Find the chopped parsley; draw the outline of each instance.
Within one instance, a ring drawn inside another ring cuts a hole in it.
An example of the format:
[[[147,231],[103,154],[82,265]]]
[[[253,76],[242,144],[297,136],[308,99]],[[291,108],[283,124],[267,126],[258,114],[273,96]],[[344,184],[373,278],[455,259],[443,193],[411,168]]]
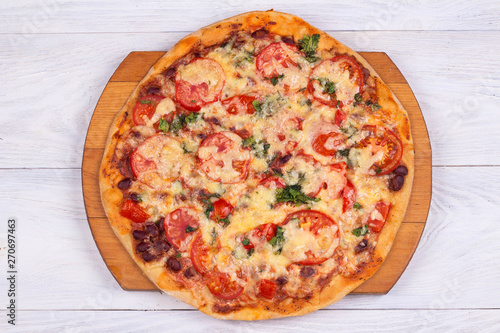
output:
[[[359,237],[363,236],[367,234],[369,230],[367,225],[365,225],[363,226],[352,230],[352,234],[358,237]]]
[[[320,35],[318,34],[314,34],[311,36],[304,35],[303,39],[301,39],[298,41],[300,44],[300,50],[304,53],[306,57],[305,58],[308,62],[312,63],[316,61],[318,59],[315,55],[318,46]]]
[[[359,209],[358,210],[362,208],[362,205],[360,203],[356,202],[353,204],[353,208],[355,209]]]
[[[186,154],[190,153],[192,152],[188,150],[185,142],[183,141],[181,144],[181,148],[183,149],[183,153]]]
[[[256,112],[258,112],[262,111],[262,109],[258,100],[254,100],[252,103],[253,106]]]
[[[245,246],[248,246],[250,243],[249,239],[246,238],[242,240],[242,244]]]
[[[155,104],[154,102],[150,100],[144,99],[145,100],[140,100],[140,104],[146,104],[155,105]]]
[[[161,118],[159,121],[158,128],[159,130],[164,132],[165,133],[169,131],[169,124],[166,119]]]
[[[311,201],[316,202],[320,201],[320,198],[314,198],[310,197],[302,192],[301,184],[296,184],[294,185],[288,185],[284,188],[280,188],[276,190],[276,199],[277,203],[284,202],[290,202],[295,204],[296,206],[301,204],[305,204]]]
[[[337,151],[337,154],[342,157],[348,157],[349,155],[350,149],[341,149]]]
[[[252,248],[250,249],[249,249],[247,253],[248,253],[248,256],[251,256],[254,252],[254,250],[256,249]]]
[[[276,86],[278,82],[279,79],[283,79],[284,78],[284,74],[280,74],[282,75],[275,76],[269,79],[270,78],[265,78],[269,80],[270,80],[273,86]]]
[[[375,168],[375,173],[378,174],[382,172],[382,169],[379,167],[375,165],[372,166]]]
[[[330,94],[331,94],[335,93],[336,89],[335,87],[335,83],[326,78],[320,78],[319,80],[321,85],[323,88],[323,93]]]
[[[191,113],[187,115],[183,114],[180,114],[174,117],[174,118],[170,124],[170,131],[176,134],[187,124],[189,123],[193,123],[197,121],[200,115],[200,114],[195,112],[191,112]]]
[[[268,155],[268,151],[270,147],[270,145],[267,141],[263,140],[258,141],[252,136],[249,137],[243,140],[242,145],[243,148],[251,148],[254,155],[257,157],[261,158]]]
[[[222,222],[223,223],[223,227],[227,227],[230,223],[229,217],[227,217],[223,219],[218,219],[218,222]]]
[[[381,106],[377,103],[375,103],[371,105],[372,110],[375,111],[376,111],[382,108],[382,106]]]
[[[194,228],[189,225],[187,225],[186,229],[186,233],[194,232],[194,231],[198,230],[198,228]]]
[[[269,242],[270,245],[275,246],[279,246],[285,241],[284,234],[284,228],[277,226],[276,233],[276,234]]]
[[[181,253],[176,253],[174,256],[174,257],[179,258],[181,258]]]
[[[361,103],[362,101],[361,95],[358,93],[356,93],[354,97],[354,98],[357,103]]]

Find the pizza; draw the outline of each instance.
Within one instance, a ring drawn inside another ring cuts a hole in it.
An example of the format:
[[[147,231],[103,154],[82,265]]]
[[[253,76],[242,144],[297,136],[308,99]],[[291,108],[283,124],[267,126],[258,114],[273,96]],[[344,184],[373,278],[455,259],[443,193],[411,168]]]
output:
[[[253,320],[302,315],[324,307],[340,299],[370,277],[382,263],[391,246],[408,204],[413,179],[414,153],[408,115],[394,95],[362,57],[333,38],[293,15],[269,11],[245,13],[208,26],[182,39],[155,64],[133,92],[112,123],[99,175],[102,202],[113,230],[142,271],[162,290],[214,317],[225,319]]]

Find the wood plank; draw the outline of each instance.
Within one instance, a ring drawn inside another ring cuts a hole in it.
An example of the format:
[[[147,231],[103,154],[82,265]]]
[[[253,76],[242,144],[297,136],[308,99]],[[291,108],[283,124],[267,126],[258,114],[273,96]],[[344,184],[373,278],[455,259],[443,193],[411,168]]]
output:
[[[216,333],[235,332],[241,332],[243,324],[246,331],[267,333],[271,331],[277,333],[302,332],[345,332],[349,333],[368,332],[399,332],[403,330],[411,332],[473,332],[496,333],[500,330],[500,310],[476,310],[472,309],[452,310],[442,310],[438,308],[432,308],[423,310],[366,310],[362,312],[362,322],[359,310],[320,310],[306,316],[264,321],[248,322],[216,320],[198,311],[87,311],[20,311],[18,325],[9,327],[9,332],[14,332],[81,331],[104,332],[129,332],[136,331],[139,327],[142,331],[153,332],[165,332],[165,327],[175,327],[176,332],[212,332]],[[0,324],[0,328],[7,325],[5,321]]]
[[[86,132],[99,97],[114,71],[132,49],[151,50],[162,50],[171,46],[186,34],[182,32],[166,33],[139,34],[41,34],[33,38],[25,38],[22,44],[12,44],[10,40],[14,35],[0,34],[0,59],[3,82],[10,82],[2,86],[2,107],[0,126],[7,129],[0,134],[0,160],[2,168],[80,168]],[[331,34],[354,49],[386,52],[396,63],[410,84],[421,106],[432,141],[434,165],[500,165],[500,151],[495,144],[500,141],[500,112],[492,112],[500,103],[500,83],[491,68],[496,68],[500,51],[500,32],[469,32],[465,34],[457,32],[395,32],[381,31],[351,32],[333,31]],[[358,38],[367,35],[369,44]],[[470,61],[470,52],[474,52],[474,61]],[[55,58],[65,60],[56,63]]]
[[[382,2],[374,0],[368,1],[345,2],[337,0],[329,1],[327,5],[319,3],[313,6],[304,6],[304,2],[283,0],[263,0],[256,4],[250,1],[233,0],[219,1],[192,0],[187,7],[183,1],[171,1],[167,3],[159,0],[145,2],[138,6],[132,1],[124,1],[118,6],[111,0],[103,1],[77,2],[59,0],[48,3],[31,0],[24,0],[21,4],[5,1],[0,3],[0,31],[7,33],[30,34],[51,33],[124,32],[193,31],[222,19],[248,11],[273,9],[298,15],[310,23],[323,29],[350,30],[479,30],[499,29],[500,25],[498,19],[500,12],[499,2],[484,0],[477,0],[472,3],[460,1],[447,0],[431,3],[424,1],[401,2],[397,1]]]
[[[116,283],[95,246],[85,214],[81,191],[81,172],[77,169],[8,169],[0,171],[0,211],[6,216],[17,217],[19,227],[17,231],[20,291],[18,301],[20,309],[48,310],[95,309],[192,309],[187,305],[159,292],[143,291],[126,292]],[[364,294],[350,295],[328,308],[333,309],[427,309],[437,304],[442,308],[500,308],[500,288],[494,288],[500,275],[500,265],[496,265],[500,251],[500,213],[500,187],[496,185],[500,176],[500,167],[478,167],[444,168],[434,167],[433,172],[433,198],[428,220],[418,247],[404,273],[389,293],[385,296]],[[5,244],[5,233],[0,233],[0,244]],[[452,300],[446,304],[437,303],[441,298]]]
[[[99,167],[106,141],[107,132],[116,113],[124,103],[131,91],[163,52],[131,52],[118,67],[105,89],[97,105],[89,127],[82,166],[82,178],[85,204],[90,226],[100,252],[113,275],[122,288],[129,290],[153,290],[157,288],[142,273],[116,238],[108,224],[100,199],[98,176]],[[391,260],[387,260],[384,265],[369,281],[358,288],[355,293],[387,293],[397,281],[413,255],[423,231],[430,204],[431,182],[431,152],[426,127],[417,102],[404,77],[386,53],[371,53],[362,53],[386,82],[388,82],[411,116],[412,130],[415,140],[415,162],[416,168],[414,184],[410,204],[404,219],[405,225],[399,232],[392,253]],[[412,221],[417,223],[405,224]]]

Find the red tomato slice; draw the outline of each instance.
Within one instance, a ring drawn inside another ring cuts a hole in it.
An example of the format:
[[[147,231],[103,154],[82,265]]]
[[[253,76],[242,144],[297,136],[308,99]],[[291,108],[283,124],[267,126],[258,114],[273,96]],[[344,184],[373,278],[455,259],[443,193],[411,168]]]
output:
[[[324,156],[330,156],[335,155],[337,151],[339,146],[345,142],[345,140],[343,136],[340,132],[336,132],[332,131],[327,133],[320,134],[313,139],[312,143],[312,147],[314,151]]]
[[[211,266],[211,259],[210,250],[203,240],[202,234],[198,232],[191,244],[190,255],[191,260],[196,271],[200,273],[200,274],[204,274],[208,272]]]
[[[358,143],[357,147],[370,147],[373,155],[378,153],[380,151],[384,151],[381,159],[373,165],[372,170],[377,175],[385,175],[393,171],[400,163],[403,153],[403,145],[400,139],[391,130],[374,126],[364,126],[363,130],[367,131],[368,135]]]
[[[280,225],[286,225],[292,220],[298,219],[298,225],[305,230],[313,234],[314,237],[319,239],[319,243],[322,245],[322,249],[326,249],[321,253],[313,253],[310,249],[306,253],[306,259],[296,262],[303,265],[314,265],[322,263],[332,256],[339,244],[339,237],[340,237],[338,225],[332,218],[318,211],[312,210],[302,210],[289,214],[286,218]],[[330,233],[331,238],[323,237],[329,233]]]
[[[239,296],[243,292],[244,288],[235,282],[231,280],[230,276],[226,273],[225,273],[215,271],[210,274],[210,280],[207,285],[207,286],[212,294],[221,299],[230,300],[235,298]]]
[[[334,120],[336,125],[340,128],[342,125],[342,123],[346,121],[347,117],[347,116],[342,110],[338,109],[337,110],[335,116],[335,120]]]
[[[177,160],[173,160],[171,156],[176,156],[183,157],[183,152],[182,147],[178,141],[166,135],[158,134],[148,138],[134,150],[130,157],[130,164],[132,172],[137,179],[143,183],[153,188],[160,188],[168,178],[174,177],[178,176],[180,171]]]
[[[156,107],[160,101],[165,98],[163,96],[155,95],[148,95],[139,99],[136,104],[133,110],[133,121],[136,126],[141,126],[146,125],[146,120],[145,122],[144,117],[151,119],[156,111]]]
[[[194,229],[199,228],[199,223],[196,212],[193,208],[183,207],[177,209],[170,213],[165,216],[164,223],[164,227],[166,236],[168,241],[177,248],[180,248],[182,244],[181,244],[188,236],[192,235],[192,232],[187,232],[187,228],[188,226]]]
[[[312,70],[308,86],[308,90],[313,96],[317,100],[322,103],[333,107],[347,105],[353,102],[356,94],[361,94],[364,83],[364,79],[361,67],[356,60],[349,56],[341,55],[333,58],[324,60]],[[331,88],[335,91],[330,91]]]
[[[221,92],[225,83],[225,77],[224,70],[218,62],[212,59],[204,58],[195,58],[186,65],[179,68],[175,77],[175,96],[178,103],[186,109],[190,111],[198,111],[205,105],[219,100]]]
[[[260,181],[259,185],[261,185],[265,187],[270,188],[274,185],[274,188],[278,189],[279,188],[283,189],[284,188],[286,187],[286,183],[280,178],[276,176],[271,176],[266,178],[265,178]]]
[[[133,201],[129,199],[128,199],[121,208],[120,215],[129,219],[137,223],[142,223],[149,219],[150,215],[145,212],[142,208]]]
[[[270,280],[266,279],[263,279],[257,282],[257,286],[259,291],[259,295],[267,299],[273,299],[277,289],[277,284],[274,282]]]
[[[234,208],[230,203],[223,199],[220,199],[212,203],[214,209],[210,212],[209,217],[211,219],[216,221],[220,221],[221,219],[225,219],[227,216],[233,212]]]
[[[251,231],[241,238],[242,244],[245,249],[249,250],[255,247],[259,247],[268,242],[276,235],[277,225],[273,223],[265,223],[267,224],[262,224],[255,228]],[[248,244],[242,243],[246,240],[248,240]]]
[[[391,204],[383,201],[379,201],[375,206],[371,213],[369,215],[366,223],[370,228],[373,232],[378,233],[381,231],[384,226],[388,216],[390,210]]]
[[[237,95],[239,96],[234,96],[228,99],[221,101],[222,106],[226,109],[227,112],[234,115],[238,114],[242,115],[243,114],[255,114],[255,109],[252,103],[257,99],[250,96],[244,95]]]
[[[241,182],[247,177],[249,169],[249,164],[251,157],[250,149],[241,148],[242,138],[236,134],[231,132],[220,132],[211,135],[202,142],[198,150],[198,158],[200,163],[200,167],[210,179],[226,184],[232,184]]]
[[[270,44],[259,53],[256,58],[256,64],[257,70],[262,78],[266,78],[270,79],[278,76],[282,74],[284,69],[293,66],[297,66],[297,63],[293,61],[291,55],[296,54],[300,54],[300,52],[296,46],[282,42],[276,42]]]
[[[353,205],[356,200],[356,190],[353,184],[348,180],[342,192],[343,202],[343,213],[345,213],[348,209],[352,209]]]

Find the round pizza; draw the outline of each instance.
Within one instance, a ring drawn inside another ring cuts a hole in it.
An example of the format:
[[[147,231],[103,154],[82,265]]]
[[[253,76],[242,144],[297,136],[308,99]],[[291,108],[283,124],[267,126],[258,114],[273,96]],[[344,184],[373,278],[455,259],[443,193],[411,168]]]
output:
[[[407,113],[370,65],[360,56],[328,35],[293,15],[268,11],[246,13],[205,27],[181,40],[156,63],[134,91],[113,122],[100,171],[101,196],[109,221],[117,236],[141,269],[160,289],[216,318],[250,320],[302,315],[324,307],[340,299],[372,275],[387,255],[406,210],[412,186],[414,153]]]

